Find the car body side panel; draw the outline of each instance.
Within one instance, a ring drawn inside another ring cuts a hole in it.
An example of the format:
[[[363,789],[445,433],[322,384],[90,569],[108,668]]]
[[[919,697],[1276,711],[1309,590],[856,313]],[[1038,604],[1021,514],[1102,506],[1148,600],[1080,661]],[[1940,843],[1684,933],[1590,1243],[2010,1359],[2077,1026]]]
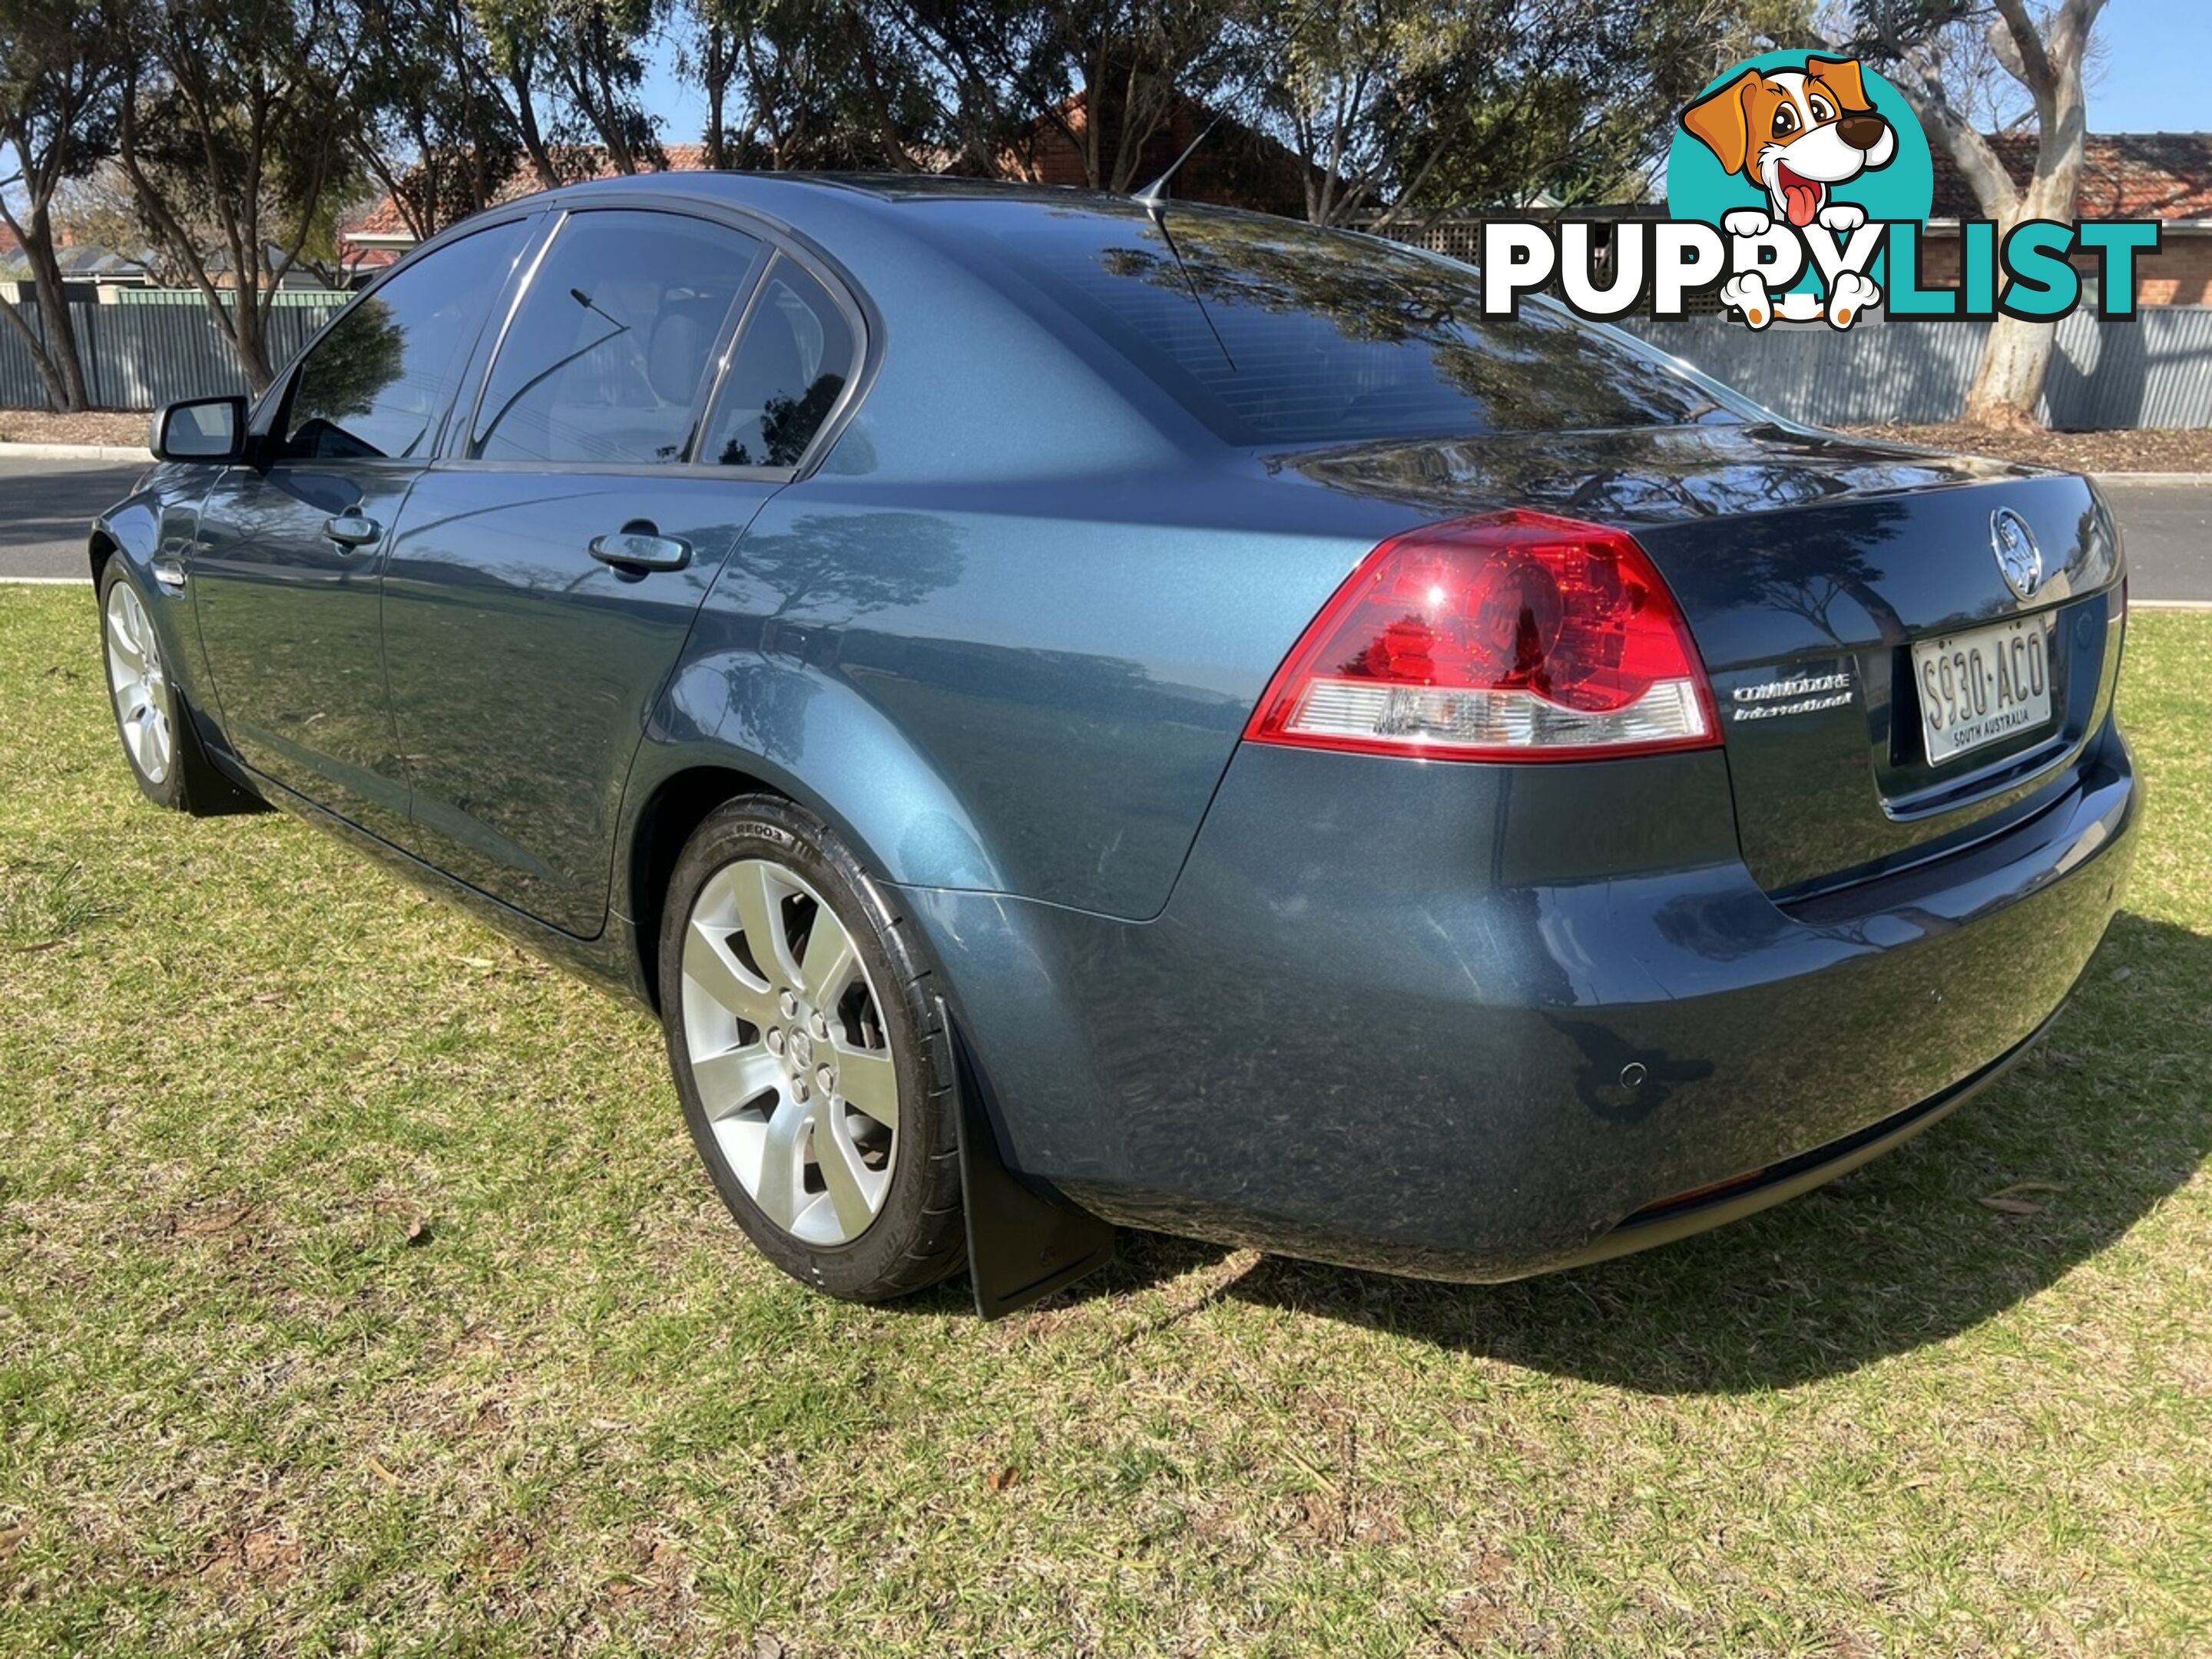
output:
[[[532,915],[580,938],[596,935],[605,921],[618,814],[629,769],[651,710],[677,665],[700,604],[775,483],[755,479],[481,467],[443,463],[425,471],[410,501],[385,568],[382,636],[394,718],[413,787],[412,823],[392,837],[420,856]],[[591,540],[643,522],[692,550],[684,568],[647,573],[613,568],[590,554]]]
[[[173,579],[185,573],[198,541],[200,508],[216,470],[171,463],[155,467],[140,480],[133,493],[103,513],[94,520],[94,536],[105,538],[130,567],[148,601],[148,613],[158,633],[164,662],[173,683],[187,703],[204,740],[221,746],[219,703],[210,676],[189,577],[180,586]]]
[[[409,787],[386,699],[380,625],[380,579],[392,527],[421,468],[416,463],[289,461],[264,470],[241,465],[224,469],[204,501],[190,581],[229,745],[256,771],[379,835],[398,835],[408,819]],[[380,528],[376,539],[360,546],[344,546],[324,533],[325,523],[343,515],[361,516]]]
[[[692,658],[752,649],[754,666],[727,665],[729,741],[820,787],[836,818],[868,825],[862,848],[886,878],[919,885],[982,888],[1133,919],[1158,914],[1260,691],[1304,625],[1401,513],[1322,491],[1291,490],[1226,465],[1109,483],[1073,478],[959,490],[828,474],[791,486],[766,507],[718,584],[692,645]],[[928,787],[884,787],[819,734],[879,731]],[[700,729],[698,669],[687,666],[690,727]],[[796,701],[781,707],[762,700],[768,688]]]

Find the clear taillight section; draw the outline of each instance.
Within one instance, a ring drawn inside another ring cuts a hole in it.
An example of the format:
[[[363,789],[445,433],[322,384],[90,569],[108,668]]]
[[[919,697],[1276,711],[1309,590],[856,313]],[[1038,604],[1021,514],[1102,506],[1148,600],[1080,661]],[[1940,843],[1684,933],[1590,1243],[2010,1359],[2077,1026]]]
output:
[[[1437,758],[1537,761],[1714,746],[1718,729],[1696,652],[1678,607],[1644,550],[1626,532],[1534,512],[1516,510],[1425,527],[1385,541],[1349,577],[1278,672],[1245,732],[1250,741]]]

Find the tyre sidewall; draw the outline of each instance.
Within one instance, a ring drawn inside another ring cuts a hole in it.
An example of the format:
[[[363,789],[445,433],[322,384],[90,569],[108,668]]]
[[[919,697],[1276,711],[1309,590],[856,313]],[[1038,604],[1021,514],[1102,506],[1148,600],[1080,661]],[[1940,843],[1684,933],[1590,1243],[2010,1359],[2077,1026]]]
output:
[[[720,1195],[757,1248],[793,1277],[836,1297],[870,1301],[919,1289],[957,1267],[958,1255],[947,1258],[946,1224],[960,1225],[950,1054],[929,992],[927,971],[915,957],[906,927],[848,849],[818,818],[779,797],[752,796],[729,802],[709,816],[689,842],[671,878],[659,940],[659,970],[664,1028],[672,1072],[691,1137]],[[848,1244],[823,1247],[800,1241],[774,1223],[752,1200],[721,1153],[692,1075],[682,1013],[682,958],[692,907],[710,876],[728,864],[753,857],[770,860],[797,872],[832,908],[855,943],[884,1018],[900,1089],[900,1126],[890,1188],[874,1220]]]

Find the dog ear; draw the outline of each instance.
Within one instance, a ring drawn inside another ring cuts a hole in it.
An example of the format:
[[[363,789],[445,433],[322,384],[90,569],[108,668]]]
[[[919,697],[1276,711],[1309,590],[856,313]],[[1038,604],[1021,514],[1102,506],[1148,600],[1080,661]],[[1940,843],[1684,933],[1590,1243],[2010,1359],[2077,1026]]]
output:
[[[1820,81],[1837,94],[1839,108],[1845,112],[1865,112],[1873,107],[1864,88],[1861,64],[1857,60],[1837,59],[1812,56],[1808,58],[1806,71],[1810,78]]]
[[[1750,92],[1759,82],[1759,70],[1747,70],[1741,76],[1686,107],[1680,118],[1682,127],[1708,147],[1729,174],[1743,173],[1752,149],[1748,106]]]

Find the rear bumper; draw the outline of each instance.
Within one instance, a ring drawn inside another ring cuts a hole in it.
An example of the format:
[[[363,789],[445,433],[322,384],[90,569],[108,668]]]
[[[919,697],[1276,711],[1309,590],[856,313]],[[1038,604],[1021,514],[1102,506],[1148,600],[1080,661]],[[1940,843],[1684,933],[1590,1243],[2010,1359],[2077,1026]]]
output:
[[[2124,744],[2110,726],[2036,815],[1983,844],[1802,908],[1778,908],[1737,858],[1718,753],[1561,768],[1452,767],[1246,747],[1232,765],[1165,913],[1139,926],[974,894],[912,893],[984,1073],[1006,1158],[1108,1219],[1350,1264],[1447,1279],[1501,1279],[1602,1258],[1726,1219],[1838,1174],[1934,1121],[1994,1076],[2058,1010],[2117,909],[2131,852],[2138,798]]]
[[[2057,1018],[2056,1011],[2035,1032],[1989,1064],[1941,1093],[1838,1141],[1766,1168],[1644,1207],[1567,1259],[1547,1264],[1553,1269],[1586,1266],[1667,1243],[1733,1222],[1784,1202],[1852,1171],[1926,1131],[2000,1078],[2031,1049]]]

